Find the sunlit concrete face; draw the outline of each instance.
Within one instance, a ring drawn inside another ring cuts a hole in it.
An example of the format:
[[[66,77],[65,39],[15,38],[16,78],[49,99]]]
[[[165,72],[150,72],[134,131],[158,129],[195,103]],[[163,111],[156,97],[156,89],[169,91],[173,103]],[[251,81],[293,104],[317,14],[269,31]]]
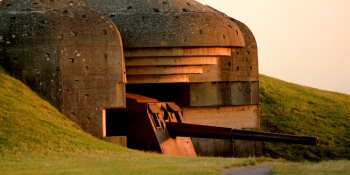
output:
[[[108,19],[87,7],[79,0],[3,0],[0,4],[0,19],[2,23],[0,27],[0,64],[13,76],[21,80],[42,97],[47,100],[65,115],[77,123],[87,132],[97,137],[102,137],[102,108],[109,107],[125,107],[125,72],[121,38],[118,30],[114,24]]]

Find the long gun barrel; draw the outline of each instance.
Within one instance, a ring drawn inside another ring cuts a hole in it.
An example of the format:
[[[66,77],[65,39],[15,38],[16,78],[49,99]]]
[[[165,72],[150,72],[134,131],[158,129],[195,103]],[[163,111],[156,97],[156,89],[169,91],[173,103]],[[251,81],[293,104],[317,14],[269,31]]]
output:
[[[254,131],[246,130],[241,130],[229,128],[209,126],[192,124],[183,123],[167,122],[166,127],[171,137],[181,136],[184,137],[212,138],[215,139],[226,139],[249,140],[270,142],[278,142],[299,144],[308,145],[314,145],[314,146],[319,144],[319,140],[317,137],[309,136],[302,136],[285,134],[281,134],[265,132]]]

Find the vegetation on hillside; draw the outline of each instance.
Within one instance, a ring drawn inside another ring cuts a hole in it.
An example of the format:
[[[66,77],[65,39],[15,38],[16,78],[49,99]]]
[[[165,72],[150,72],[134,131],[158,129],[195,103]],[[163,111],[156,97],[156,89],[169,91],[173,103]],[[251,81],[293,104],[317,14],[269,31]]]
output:
[[[307,159],[312,161],[344,159],[350,159],[350,95],[320,90],[313,88],[298,85],[262,75],[260,75],[260,89],[261,111],[261,126],[264,131],[276,132],[288,134],[308,135],[312,135],[320,138],[320,146],[308,146],[278,143],[264,143],[264,150],[266,154],[275,157],[280,157],[295,161],[299,161]]]
[[[277,163],[272,167],[271,174],[274,175],[348,175],[350,171],[350,161],[346,160],[338,160],[336,161],[332,160],[330,161],[324,161],[317,163],[306,162],[290,163]]]

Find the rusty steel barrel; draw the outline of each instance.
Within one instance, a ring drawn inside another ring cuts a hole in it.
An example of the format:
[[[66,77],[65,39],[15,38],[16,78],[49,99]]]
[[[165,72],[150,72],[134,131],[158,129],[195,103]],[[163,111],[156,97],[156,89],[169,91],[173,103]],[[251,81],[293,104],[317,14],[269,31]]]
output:
[[[255,131],[245,130],[232,129],[232,128],[219,127],[200,125],[183,123],[167,122],[166,126],[170,136],[173,137],[179,136],[186,137],[209,138],[216,139],[226,139],[249,140],[258,141],[273,142],[277,142],[298,144],[309,145],[315,146],[319,144],[319,138],[312,136],[302,136],[296,135],[282,134],[266,132]]]

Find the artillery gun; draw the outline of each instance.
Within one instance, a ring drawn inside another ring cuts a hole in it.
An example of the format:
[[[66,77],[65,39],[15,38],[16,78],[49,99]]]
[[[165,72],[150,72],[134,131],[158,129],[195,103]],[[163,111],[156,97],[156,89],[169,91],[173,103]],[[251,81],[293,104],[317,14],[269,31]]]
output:
[[[127,94],[126,97],[128,99],[126,108],[116,109],[106,109],[105,128],[106,136],[127,136],[127,147],[134,149],[144,150],[149,151],[162,153],[168,155],[195,156],[197,155],[190,137],[202,138],[225,139],[249,140],[271,142],[278,142],[309,145],[319,145],[319,138],[311,136],[303,136],[283,134],[255,131],[234,129],[230,128],[211,126],[193,124],[185,123],[182,114],[181,108],[172,102],[159,102],[155,99],[133,94]]]

